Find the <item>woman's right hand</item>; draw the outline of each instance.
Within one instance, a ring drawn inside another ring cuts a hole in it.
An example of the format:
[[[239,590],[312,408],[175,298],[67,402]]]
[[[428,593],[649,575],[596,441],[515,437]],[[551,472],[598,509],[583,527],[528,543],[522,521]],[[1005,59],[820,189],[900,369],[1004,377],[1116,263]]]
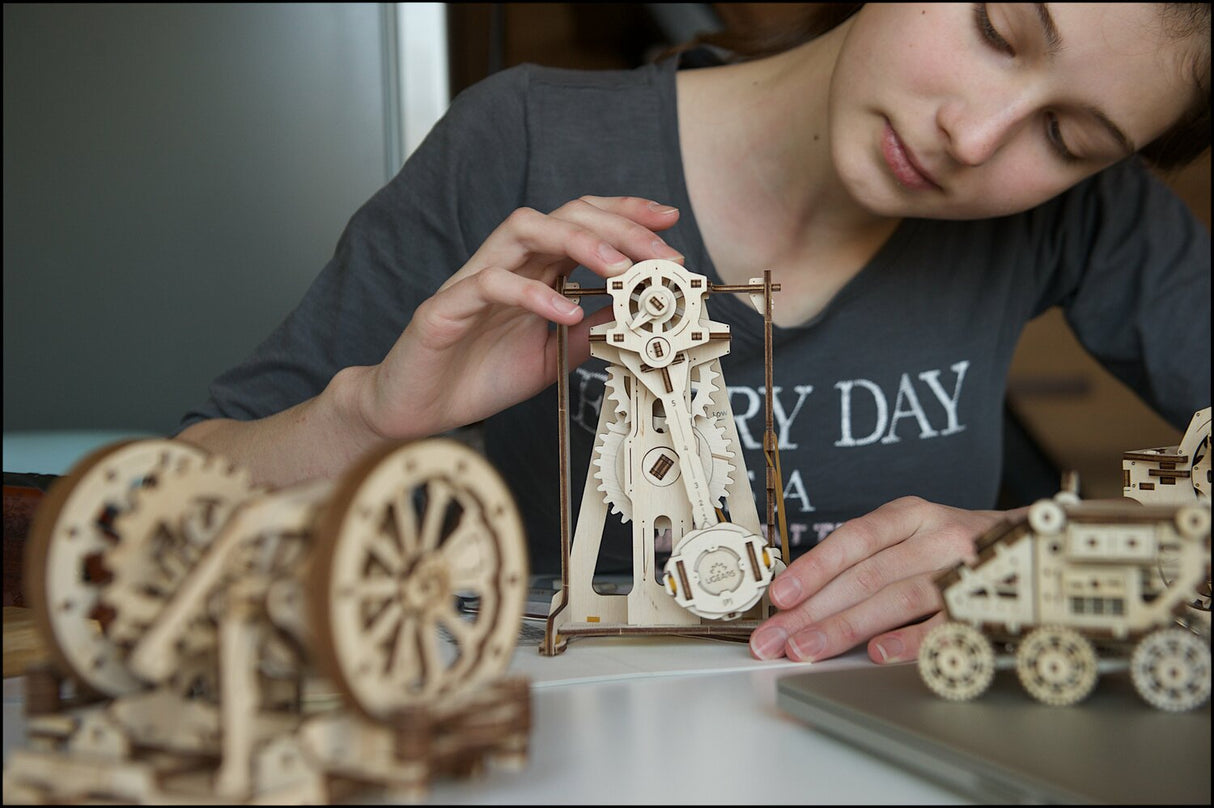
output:
[[[584,196],[546,214],[525,207],[515,211],[495,229],[465,265],[415,311],[414,316],[383,361],[375,367],[355,369],[356,408],[368,429],[381,438],[420,438],[478,421],[540,392],[555,381],[557,372],[557,333],[548,323],[570,326],[569,363],[573,367],[589,356],[587,333],[590,326],[610,318],[610,306],[588,319],[577,304],[555,291],[557,279],[581,264],[605,278],[620,274],[636,262],[655,258],[682,261],[682,256],[655,234],[678,221],[678,209],[640,198]]]

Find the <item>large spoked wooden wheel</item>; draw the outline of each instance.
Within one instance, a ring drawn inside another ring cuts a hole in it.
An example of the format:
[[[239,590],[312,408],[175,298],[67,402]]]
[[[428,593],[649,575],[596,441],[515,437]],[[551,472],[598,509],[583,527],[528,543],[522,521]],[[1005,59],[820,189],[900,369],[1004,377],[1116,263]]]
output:
[[[98,449],[78,462],[65,476],[55,482],[40,505],[32,522],[24,562],[24,583],[34,619],[57,665],[90,691],[113,697],[138,690],[143,685],[126,669],[118,645],[102,630],[107,617],[100,597],[111,576],[105,567],[105,557],[120,541],[113,529],[115,519],[131,508],[136,492],[142,487],[155,485],[159,474],[179,462],[201,460],[207,453],[187,444],[164,439],[146,439],[120,442]]]
[[[474,450],[454,440],[438,438],[388,447],[369,456],[343,478],[317,524],[310,590],[318,663],[355,707],[374,720],[384,720],[403,708],[458,694],[499,676],[508,665],[517,639],[527,587],[527,550],[522,523],[510,491],[493,467]],[[462,613],[456,595],[478,602],[474,614]]]
[[[936,627],[928,633],[921,644],[918,659],[918,669],[925,684],[939,696],[954,701],[968,701],[985,692],[992,682],[995,669],[994,650],[989,640],[977,629],[967,624],[951,622]]]
[[[1097,657],[1092,644],[1073,629],[1060,626],[1044,626],[1033,630],[1016,651],[1016,667],[1018,678],[1027,692],[1042,703],[1054,706],[1066,706],[1077,703],[1089,695],[1098,680]]]

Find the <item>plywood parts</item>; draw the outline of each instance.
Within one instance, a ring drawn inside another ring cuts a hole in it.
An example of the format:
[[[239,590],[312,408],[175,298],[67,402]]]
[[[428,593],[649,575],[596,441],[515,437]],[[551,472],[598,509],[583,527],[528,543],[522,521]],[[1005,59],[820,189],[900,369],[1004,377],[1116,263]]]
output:
[[[273,491],[252,486],[246,473],[219,458],[179,442],[155,439],[118,444],[96,451],[53,487],[35,517],[27,559],[27,585],[37,623],[55,664],[27,672],[30,749],[13,750],[4,775],[4,802],[65,802],[87,798],[129,802],[329,802],[343,788],[374,786],[398,799],[420,800],[435,776],[472,774],[488,763],[516,767],[526,762],[530,723],[529,682],[505,676],[521,618],[528,580],[523,526],[506,485],[484,459],[463,444],[443,439],[383,446],[335,482],[316,482]],[[462,614],[456,596],[479,598],[477,615]]]
[[[1142,449],[1123,453],[1123,496],[1148,504],[1161,503],[1185,503],[1211,499],[1211,408],[1207,407],[1194,414],[1178,446]]]
[[[1097,684],[1099,657],[1127,658],[1134,687],[1146,703],[1163,711],[1187,711],[1206,703],[1211,693],[1210,613],[1211,543],[1211,508],[1208,489],[1167,501],[1080,501],[1074,488],[1033,504],[1024,516],[1000,523],[977,541],[976,555],[936,578],[948,620],[925,636],[918,658],[920,675],[931,690],[944,698],[961,701],[977,697],[988,688],[996,671],[996,649],[1006,649],[1013,655],[1018,678],[1028,694],[1047,705],[1064,706],[1082,702]],[[1144,452],[1126,453],[1134,462],[1175,463],[1168,473],[1199,455],[1191,447],[1179,452],[1174,448]],[[1202,420],[1206,448],[1209,440],[1209,409]]]
[[[559,421],[561,456],[562,586],[553,599],[541,653],[560,654],[571,636],[640,633],[747,635],[770,608],[765,598],[767,586],[785,562],[776,538],[776,522],[783,526],[782,490],[771,418],[771,295],[779,288],[767,277],[745,286],[713,286],[707,278],[668,260],[641,261],[600,289],[561,288],[568,297],[610,294],[615,320],[590,329],[591,354],[608,362],[608,373],[589,473],[578,514],[576,535],[571,535],[565,343],[566,331],[560,333]],[[745,293],[764,317],[767,336],[768,433],[766,439],[769,538],[763,538],[720,361],[730,348],[730,327],[710,319],[705,301],[711,293]],[[592,582],[607,518],[617,518],[632,525],[633,581],[626,595],[600,594]],[[669,559],[657,569],[659,543],[669,541]]]

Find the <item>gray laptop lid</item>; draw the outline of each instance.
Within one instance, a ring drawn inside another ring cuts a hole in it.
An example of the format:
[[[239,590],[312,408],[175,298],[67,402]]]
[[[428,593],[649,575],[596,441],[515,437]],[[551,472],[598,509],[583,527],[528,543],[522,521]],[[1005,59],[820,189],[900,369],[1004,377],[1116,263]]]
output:
[[[919,773],[978,801],[994,803],[1211,804],[1211,718],[1209,703],[1187,713],[1167,713],[1149,706],[1136,694],[1126,670],[1103,673],[1090,697],[1070,708],[1042,705],[1022,689],[1013,670],[999,669],[989,690],[970,702],[950,702],[932,693],[920,679],[916,664],[792,674],[777,681],[777,707],[817,729]]]

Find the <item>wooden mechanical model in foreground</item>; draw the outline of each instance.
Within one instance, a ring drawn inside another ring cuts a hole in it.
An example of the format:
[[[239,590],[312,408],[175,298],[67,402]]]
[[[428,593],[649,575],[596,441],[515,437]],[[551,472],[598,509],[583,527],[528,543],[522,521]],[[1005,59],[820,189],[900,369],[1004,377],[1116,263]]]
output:
[[[566,330],[560,331],[559,407],[562,538],[562,584],[552,601],[541,652],[552,656],[564,650],[570,636],[660,634],[747,636],[769,609],[764,593],[789,554],[782,528],[783,555],[774,540],[776,519],[783,528],[784,516],[776,440],[772,422],[771,302],[777,287],[768,275],[743,286],[721,286],[669,260],[641,261],[600,289],[583,289],[568,283],[560,291],[570,297],[610,294],[615,320],[590,330],[591,354],[608,362],[608,374],[593,451],[574,536],[570,539]],[[730,349],[730,327],[709,318],[705,299],[710,293],[745,293],[764,317],[767,407],[764,449],[767,462],[768,539],[763,536],[719,359]],[[632,526],[633,581],[627,594],[603,594],[594,589],[594,575],[609,509]],[[658,535],[669,534],[672,553],[660,571],[654,557]]]
[[[529,681],[503,677],[515,646],[527,587],[526,549],[521,520],[504,482],[479,454],[454,440],[436,439],[383,447],[338,479],[269,491],[253,487],[246,472],[181,441],[154,439],[114,444],[86,457],[52,487],[35,517],[26,554],[26,586],[32,610],[56,665],[26,672],[29,748],[12,751],[4,776],[4,802],[250,803],[255,802],[326,803],[362,788],[378,788],[395,799],[419,800],[437,774],[467,775],[490,763],[516,767],[525,764],[530,727]],[[459,612],[456,595],[477,597],[481,606],[474,616]]]
[[[1072,484],[1053,498],[1034,502],[1024,518],[1002,522],[976,541],[976,558],[959,564],[936,579],[949,621],[931,631],[922,642],[918,661],[921,678],[938,696],[959,701],[975,698],[987,689],[994,677],[996,647],[1013,653],[1017,676],[1027,692],[1046,705],[1073,705],[1088,696],[1098,680],[1098,656],[1127,660],[1132,685],[1145,702],[1163,711],[1187,711],[1206,703],[1211,693],[1210,597],[1211,559],[1211,512],[1209,478],[1210,408],[1197,412],[1180,446],[1124,454],[1126,501],[1080,501]],[[1169,477],[1168,485],[1152,484]]]

